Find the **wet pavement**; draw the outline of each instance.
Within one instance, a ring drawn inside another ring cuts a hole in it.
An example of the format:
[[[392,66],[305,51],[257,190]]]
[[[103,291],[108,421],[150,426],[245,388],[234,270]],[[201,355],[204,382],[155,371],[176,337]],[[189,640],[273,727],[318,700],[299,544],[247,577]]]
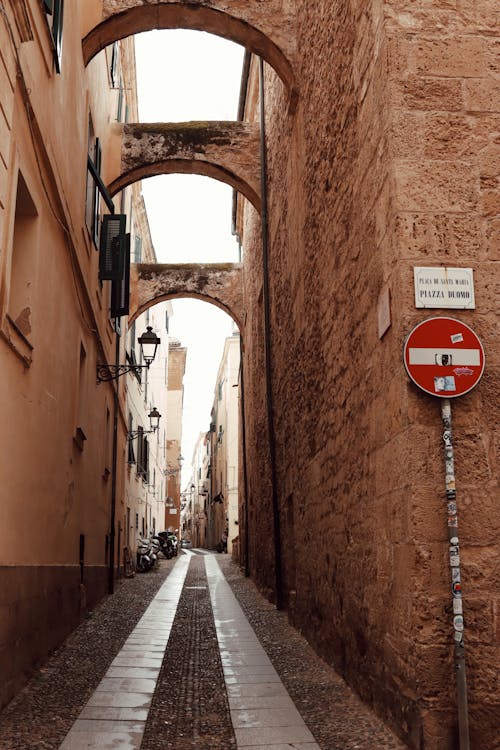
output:
[[[108,750],[286,750],[354,750],[397,749],[406,747],[355,695],[332,669],[317,657],[298,633],[287,624],[286,617],[261,597],[249,579],[244,578],[228,556],[193,550],[169,561],[162,561],[156,570],[118,583],[116,592],[99,605],[0,715],[0,750]]]

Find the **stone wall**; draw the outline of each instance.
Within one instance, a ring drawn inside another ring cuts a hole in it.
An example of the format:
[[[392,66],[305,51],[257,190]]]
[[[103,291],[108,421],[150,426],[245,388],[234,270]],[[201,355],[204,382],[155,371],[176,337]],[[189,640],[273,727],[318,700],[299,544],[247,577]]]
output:
[[[493,497],[498,496],[498,351],[495,343],[494,278],[498,279],[498,57],[498,9],[491,3],[453,2],[382,2],[375,0],[340,3],[298,3],[299,99],[297,114],[288,115],[286,91],[266,65],[272,366],[284,602],[291,618],[327,660],[334,663],[359,694],[396,727],[413,748],[451,749],[457,746],[452,623],[440,413],[438,401],[418,392],[406,377],[402,363],[402,342],[415,323],[434,313],[414,308],[413,268],[416,264],[474,267],[478,309],[451,313],[476,328],[487,351],[487,371],[478,389],[454,403],[454,418],[472,747],[493,748],[498,707],[498,609],[496,540],[499,532]],[[274,590],[272,514],[269,485],[263,360],[262,279],[259,222],[252,208],[242,218],[247,310],[245,372],[250,570],[264,591]],[[378,332],[378,306],[389,290],[393,324],[381,339]],[[255,98],[256,70],[252,70],[249,103]],[[249,105],[246,117],[253,119],[257,112]]]

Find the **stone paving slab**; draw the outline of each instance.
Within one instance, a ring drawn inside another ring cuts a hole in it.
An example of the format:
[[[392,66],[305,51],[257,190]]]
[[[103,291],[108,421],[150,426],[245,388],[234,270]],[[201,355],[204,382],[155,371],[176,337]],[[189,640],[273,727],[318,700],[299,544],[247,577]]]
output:
[[[104,677],[96,688],[96,692],[103,691],[109,691],[113,692],[126,691],[151,694],[154,692],[156,685],[156,681],[152,679],[128,678],[114,678]]]
[[[127,707],[119,707],[113,706],[109,707],[95,706],[91,706],[87,705],[80,714],[80,720],[104,720],[120,722],[126,720],[140,722],[145,722],[147,718],[148,712],[147,708]]]
[[[97,731],[78,734],[73,733],[69,735],[60,747],[60,750],[91,750],[95,748],[97,750],[140,750],[142,738],[142,732],[137,734],[126,732],[99,732]]]
[[[159,672],[159,668],[120,666],[110,667],[106,674],[107,677],[143,678],[156,679]]]
[[[265,697],[288,696],[287,692],[281,681],[278,680],[273,683],[247,684],[249,683],[228,684],[226,681],[226,687],[229,697]]]
[[[87,707],[95,706],[99,706],[127,708],[145,708],[149,706],[151,702],[151,694],[122,691],[102,691],[96,690],[87,703]]]
[[[258,696],[234,697],[229,696],[229,705],[232,712],[245,709],[245,710],[260,709],[272,709],[276,708],[283,709],[289,707],[288,696],[284,691],[283,695],[262,697]]]
[[[255,747],[260,747],[268,750],[269,746],[273,744],[282,744],[290,748],[290,744],[300,742],[310,742],[314,743],[314,737],[302,721],[302,726],[295,725],[274,727],[264,726],[252,728],[235,728],[235,732],[238,748]]]
[[[142,734],[144,730],[145,721],[121,720],[110,720],[103,719],[99,720],[87,719],[77,719],[66,737],[69,737],[76,733],[92,734],[97,732],[137,734]]]
[[[243,709],[231,709],[231,719],[235,728],[270,727],[277,727],[300,726],[304,723],[299,713],[295,708],[290,708],[289,703],[282,707],[274,709],[270,708],[263,708],[251,710],[247,708]]]

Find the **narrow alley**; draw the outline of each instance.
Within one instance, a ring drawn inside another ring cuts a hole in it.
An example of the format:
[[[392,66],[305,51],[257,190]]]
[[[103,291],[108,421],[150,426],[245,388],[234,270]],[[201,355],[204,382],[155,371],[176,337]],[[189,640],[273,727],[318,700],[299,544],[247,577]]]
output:
[[[334,671],[318,658],[280,612],[261,597],[249,579],[244,578],[230,557],[193,550],[167,561],[148,574],[121,581],[114,595],[103,600],[0,715],[0,750],[78,750],[94,748],[101,750],[219,750],[233,748],[254,748],[264,750],[316,750],[393,749],[405,747],[357,697]]]

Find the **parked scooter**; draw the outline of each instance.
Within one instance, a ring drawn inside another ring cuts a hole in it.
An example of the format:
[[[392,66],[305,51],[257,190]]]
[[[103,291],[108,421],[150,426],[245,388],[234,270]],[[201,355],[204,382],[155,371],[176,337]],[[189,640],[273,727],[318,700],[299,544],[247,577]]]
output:
[[[158,558],[159,554],[161,550],[161,543],[159,537],[154,534],[150,539],[151,551],[151,555],[153,559],[153,566]]]
[[[178,541],[176,535],[172,532],[168,532],[169,538],[171,542],[174,557],[178,555]]]
[[[139,537],[137,549],[137,568],[138,572],[148,572],[153,566],[156,559],[152,545],[148,539],[140,538]]]

